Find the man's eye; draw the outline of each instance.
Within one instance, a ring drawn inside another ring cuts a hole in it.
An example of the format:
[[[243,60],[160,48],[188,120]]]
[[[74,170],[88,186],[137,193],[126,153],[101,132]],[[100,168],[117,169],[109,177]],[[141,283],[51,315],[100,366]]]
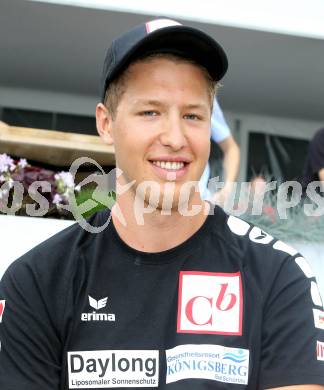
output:
[[[140,115],[145,116],[156,116],[157,114],[157,112],[155,111],[144,111],[140,113]]]
[[[194,114],[188,114],[184,115],[185,120],[186,119],[193,120],[199,120],[200,118],[198,115]]]

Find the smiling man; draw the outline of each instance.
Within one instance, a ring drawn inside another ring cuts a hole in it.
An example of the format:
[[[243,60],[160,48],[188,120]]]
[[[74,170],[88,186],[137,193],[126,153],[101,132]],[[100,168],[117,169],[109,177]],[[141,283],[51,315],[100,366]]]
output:
[[[136,27],[117,38],[107,52],[103,74],[102,100],[96,109],[98,131],[104,142],[115,145],[116,163],[121,173],[117,179],[117,199],[111,213],[112,221],[104,231],[94,235],[74,225],[37,247],[17,261],[8,270],[0,283],[0,388],[4,390],[20,389],[43,390],[123,388],[195,389],[264,389],[277,388],[319,390],[324,383],[324,311],[316,280],[306,261],[296,251],[257,228],[226,214],[218,207],[213,208],[201,199],[197,185],[209,155],[212,105],[218,82],[226,72],[227,60],[224,51],[214,39],[200,31],[166,19],[158,19]],[[101,212],[88,221],[98,228],[110,218],[110,212]]]

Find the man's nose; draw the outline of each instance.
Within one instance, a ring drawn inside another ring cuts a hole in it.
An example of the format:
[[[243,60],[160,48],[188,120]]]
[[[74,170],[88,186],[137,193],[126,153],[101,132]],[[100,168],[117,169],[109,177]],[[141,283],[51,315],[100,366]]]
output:
[[[164,121],[162,131],[161,129],[160,141],[163,145],[171,148],[175,151],[181,150],[187,143],[185,129],[185,125],[182,118],[173,116],[168,118]]]

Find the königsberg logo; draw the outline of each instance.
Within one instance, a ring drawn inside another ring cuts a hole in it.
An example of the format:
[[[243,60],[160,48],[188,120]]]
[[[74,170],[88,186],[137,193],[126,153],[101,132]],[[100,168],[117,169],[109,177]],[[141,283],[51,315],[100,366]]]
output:
[[[81,321],[87,322],[92,321],[105,321],[112,322],[116,321],[115,314],[111,313],[102,313],[104,312],[98,313],[95,311],[98,310],[105,308],[107,304],[108,297],[107,297],[97,300],[93,298],[90,295],[88,296],[89,300],[89,306],[94,309],[96,309],[91,312],[87,313],[81,313]]]
[[[188,344],[186,345],[180,345],[166,351],[167,372],[166,383],[170,383],[185,379],[206,379],[226,383],[248,385],[249,367],[249,350],[240,348],[235,348],[218,345],[198,344],[200,345]]]

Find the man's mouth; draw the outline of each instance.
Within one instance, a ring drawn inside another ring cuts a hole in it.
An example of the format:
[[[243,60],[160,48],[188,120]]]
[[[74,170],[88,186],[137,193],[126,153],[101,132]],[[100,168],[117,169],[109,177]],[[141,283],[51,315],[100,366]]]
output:
[[[166,161],[152,161],[152,163],[160,168],[168,170],[173,170],[175,171],[181,169],[185,166],[186,163],[184,162]]]

